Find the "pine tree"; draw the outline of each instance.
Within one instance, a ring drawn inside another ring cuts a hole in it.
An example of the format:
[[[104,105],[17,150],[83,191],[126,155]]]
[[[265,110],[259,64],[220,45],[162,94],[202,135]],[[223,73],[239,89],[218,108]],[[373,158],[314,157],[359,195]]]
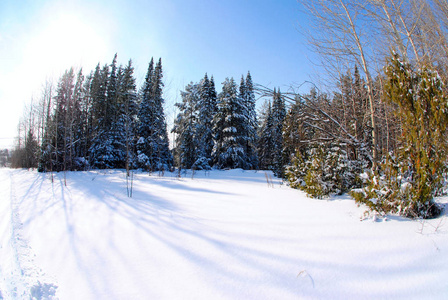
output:
[[[164,100],[162,96],[162,89],[163,87],[162,76],[163,78],[161,58],[154,68],[153,58],[151,60],[142,91],[142,97],[138,115],[139,121],[138,133],[139,137],[137,144],[138,158],[138,163],[141,168],[152,171],[158,170],[162,171],[171,169],[173,165],[173,158],[169,149],[169,145],[167,129],[163,107]]]

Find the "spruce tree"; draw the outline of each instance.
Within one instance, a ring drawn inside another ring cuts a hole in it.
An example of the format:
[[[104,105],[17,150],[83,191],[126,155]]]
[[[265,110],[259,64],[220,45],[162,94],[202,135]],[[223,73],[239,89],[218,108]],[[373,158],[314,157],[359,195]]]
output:
[[[160,58],[155,68],[153,59],[151,59],[141,95],[142,98],[138,115],[139,121],[138,132],[139,138],[137,143],[138,163],[139,167],[150,171],[154,171],[158,170],[162,171],[171,169],[173,165],[173,158],[169,148],[169,143],[164,111],[163,107],[164,101],[162,94],[163,85],[162,78],[162,63]]]
[[[233,78],[229,79],[227,78],[223,83],[222,91],[219,96],[217,113],[214,119],[215,142],[214,155],[215,166],[220,169],[225,168],[237,168],[250,169],[251,165],[244,148],[247,144],[247,136],[244,127],[247,122],[247,118],[244,114],[246,110],[244,101],[239,96],[237,86]]]
[[[24,161],[22,166],[20,167],[25,168],[34,168],[38,167],[38,153],[39,145],[37,140],[34,135],[33,130],[30,128],[28,131],[25,141],[25,145],[23,150],[24,152]]]
[[[110,126],[112,123],[116,121],[117,115],[117,103],[118,81],[117,56],[116,53],[110,66],[110,71],[107,83],[106,102],[106,113],[105,117],[107,121],[106,126]]]
[[[89,149],[89,159],[91,166],[101,169],[106,169],[113,168],[111,162],[112,156],[111,152],[112,148],[112,140],[110,134],[112,119],[110,106],[108,92],[109,70],[109,66],[105,65],[101,70],[98,63],[94,73],[91,84],[91,89],[93,121],[93,137],[91,145]]]
[[[73,97],[74,79],[75,76],[72,68],[64,73],[59,81],[55,98],[54,99],[55,106],[54,111],[47,121],[44,138],[42,146],[42,154],[39,169],[41,171],[60,171],[67,170],[67,166],[70,165],[72,159],[70,150],[73,145],[70,140],[71,130],[71,109]]]
[[[138,99],[134,74],[134,68],[130,59],[127,66],[124,69],[119,91],[119,99],[121,118],[124,119],[124,127],[126,150],[126,169],[133,168],[135,163],[135,139],[136,133],[135,122],[137,117],[138,103]]]
[[[300,100],[296,98],[296,102],[291,106],[286,115],[285,120],[283,131],[284,152],[285,162],[291,162],[297,151],[304,150],[302,144],[306,139],[303,135],[303,124],[300,119]]]
[[[200,85],[200,97],[198,107],[198,135],[199,145],[200,149],[199,154],[202,164],[206,168],[211,165],[211,161],[212,153],[214,145],[213,134],[213,119],[217,109],[217,95],[214,83],[213,75],[209,81],[207,74],[206,73]],[[197,165],[200,165],[199,161]]]
[[[86,168],[86,161],[87,151],[86,147],[87,139],[87,120],[88,122],[87,114],[89,109],[86,102],[87,94],[84,75],[82,73],[82,69],[80,69],[78,73],[76,82],[74,87],[73,98],[73,103],[71,111],[72,129],[70,139],[73,145],[71,149],[71,156],[74,158],[70,169],[78,170]]]
[[[178,158],[180,168],[191,169],[202,154],[203,145],[201,145],[201,137],[199,131],[199,126],[198,109],[200,102],[200,88],[199,84],[190,83],[185,87],[185,91],[181,91],[182,102],[175,104],[180,111],[174,123],[174,126],[172,131],[176,133],[176,153]]]
[[[272,155],[273,157],[272,165],[272,169],[275,175],[279,177],[283,177],[284,166],[285,164],[283,154],[283,128],[286,115],[286,110],[284,101],[281,95],[280,89],[278,92],[274,90],[272,109],[272,139],[273,143],[272,147],[273,151]]]
[[[251,168],[258,168],[258,161],[256,149],[256,144],[257,120],[255,108],[255,97],[253,89],[253,85],[251,77],[248,71],[246,81],[242,75],[241,82],[239,88],[239,95],[243,102],[244,110],[245,121],[243,125],[241,134],[245,140],[244,146],[244,150],[248,158],[248,162],[251,166]]]
[[[137,162],[139,167],[150,171],[151,165],[149,160],[152,152],[151,146],[147,138],[153,133],[151,122],[154,117],[153,115],[151,101],[152,89],[154,77],[154,62],[153,58],[151,58],[143,87],[142,86],[140,104],[138,114],[138,123],[139,121],[137,132],[139,138],[137,144]]]
[[[249,70],[246,77],[246,91],[245,100],[247,108],[248,118],[248,126],[249,130],[248,137],[247,154],[249,158],[253,168],[258,168],[258,155],[256,150],[258,137],[257,138],[258,123],[256,109],[256,100],[255,96],[253,83],[251,75]]]
[[[271,102],[265,102],[264,109],[262,112],[261,123],[259,130],[258,148],[259,168],[265,170],[272,169],[274,144],[273,139],[272,133],[273,129],[273,122]]]
[[[111,126],[109,133],[111,140],[111,159],[110,164],[114,166],[114,168],[125,168],[128,170],[133,167],[134,156],[133,154],[134,134],[133,123],[135,119],[137,100],[135,80],[133,76],[133,70],[132,63],[130,60],[128,64],[124,69],[121,65],[117,70],[116,93],[116,105],[115,120]]]

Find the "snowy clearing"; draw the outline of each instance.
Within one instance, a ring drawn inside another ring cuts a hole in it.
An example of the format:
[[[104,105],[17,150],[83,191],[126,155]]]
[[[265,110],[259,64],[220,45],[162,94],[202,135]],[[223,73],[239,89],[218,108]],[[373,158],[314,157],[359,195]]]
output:
[[[446,299],[448,292],[448,225],[446,212],[441,218],[427,221],[413,221],[395,217],[361,220],[365,209],[356,205],[348,196],[334,197],[328,200],[308,199],[303,192],[291,189],[274,178],[272,184],[267,183],[271,173],[236,170],[225,171],[197,172],[193,179],[190,172],[177,179],[175,172],[161,177],[156,174],[137,173],[134,177],[134,198],[127,198],[125,174],[122,170],[81,172],[68,172],[66,187],[63,173],[45,174],[22,170],[0,169],[0,299],[166,299]],[[437,199],[446,205],[447,198]]]

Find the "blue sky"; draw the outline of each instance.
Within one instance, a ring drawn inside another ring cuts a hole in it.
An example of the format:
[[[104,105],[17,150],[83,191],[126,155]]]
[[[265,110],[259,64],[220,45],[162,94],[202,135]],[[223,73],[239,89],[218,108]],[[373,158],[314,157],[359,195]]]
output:
[[[300,13],[300,5],[294,0],[235,0],[183,1],[179,0],[149,1],[138,0],[124,1],[102,1],[82,0],[76,1],[2,0],[0,6],[0,146],[5,143],[4,139],[16,136],[16,129],[24,104],[33,98],[38,101],[45,78],[57,80],[65,69],[82,66],[85,73],[90,72],[98,62],[109,63],[117,52],[119,63],[126,64],[129,59],[133,60],[137,82],[142,83],[150,57],[162,57],[165,79],[165,97],[168,105],[180,100],[179,91],[191,81],[198,82],[207,73],[214,76],[219,92],[223,79],[233,76],[239,82],[241,75],[250,71],[255,82],[272,87],[277,86],[285,88],[292,83],[300,83],[309,79],[313,68],[304,38],[298,31],[299,25],[306,25],[306,17]],[[174,110],[167,109],[167,115],[174,114]]]

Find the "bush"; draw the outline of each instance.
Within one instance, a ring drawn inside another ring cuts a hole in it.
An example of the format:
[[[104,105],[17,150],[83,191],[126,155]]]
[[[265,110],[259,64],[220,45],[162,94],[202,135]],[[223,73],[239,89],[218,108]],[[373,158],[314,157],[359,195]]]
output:
[[[448,120],[448,98],[446,94],[446,89],[438,74],[428,66],[416,71],[411,68],[410,64],[401,62],[395,53],[388,62],[384,91],[384,101],[397,106],[396,113],[402,124],[401,147],[396,150],[396,158],[391,155],[379,170],[374,170],[366,182],[367,186],[362,191],[351,193],[358,202],[366,203],[372,210],[396,213],[409,217],[417,217],[430,218],[439,215],[442,210],[434,203],[434,197],[442,187],[443,175],[446,169],[447,145],[446,137]]]
[[[365,188],[352,190],[350,194],[357,202],[367,205],[370,210],[378,212],[383,215],[389,213],[396,214],[411,218],[430,218],[438,216],[441,213],[442,209],[432,201],[432,193],[429,188],[423,190],[428,194],[423,194],[422,198],[418,198],[423,192],[416,190],[416,185],[409,171],[409,167],[399,160],[396,159],[390,154],[386,161],[379,165],[381,172],[368,172],[365,178]],[[423,202],[422,199],[430,199]]]
[[[338,145],[319,145],[306,151],[304,156],[301,152],[297,152],[292,161],[292,164],[286,168],[285,176],[290,186],[305,191],[311,197],[320,199],[331,194],[341,194],[347,191],[356,184],[359,178],[353,169],[354,164],[350,162],[345,151]]]

